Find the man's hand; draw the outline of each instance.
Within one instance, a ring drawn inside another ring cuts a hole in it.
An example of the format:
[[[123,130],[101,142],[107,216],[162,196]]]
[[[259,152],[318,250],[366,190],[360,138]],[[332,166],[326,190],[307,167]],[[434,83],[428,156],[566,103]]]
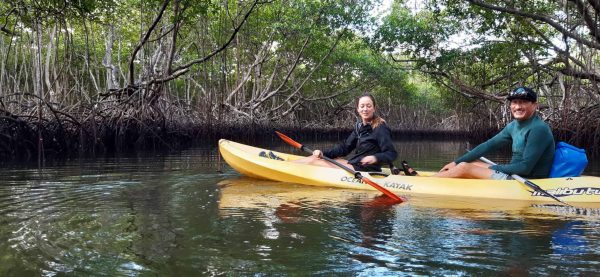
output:
[[[440,170],[440,172],[447,171],[453,168],[457,165],[455,162],[451,162],[447,164]]]

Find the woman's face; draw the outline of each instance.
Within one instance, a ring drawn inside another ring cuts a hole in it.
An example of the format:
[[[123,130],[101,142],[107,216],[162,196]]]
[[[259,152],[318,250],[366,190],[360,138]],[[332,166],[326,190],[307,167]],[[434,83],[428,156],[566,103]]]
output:
[[[357,110],[357,111],[361,118],[364,124],[370,122],[373,117],[375,110],[374,104],[370,97],[366,96],[360,98],[358,103]]]

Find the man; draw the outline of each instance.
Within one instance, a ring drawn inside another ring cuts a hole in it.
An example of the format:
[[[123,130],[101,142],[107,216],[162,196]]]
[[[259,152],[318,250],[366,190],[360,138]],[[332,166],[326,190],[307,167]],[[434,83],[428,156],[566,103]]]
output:
[[[511,179],[510,175],[516,174],[526,178],[547,178],[553,161],[555,146],[554,139],[550,127],[536,115],[537,106],[537,94],[529,87],[519,87],[509,93],[507,99],[510,103],[510,109],[514,120],[495,136],[454,161],[444,166],[435,176],[441,177],[506,180]],[[500,164],[491,166],[477,160],[488,153],[509,144],[512,143],[512,158],[509,164]]]

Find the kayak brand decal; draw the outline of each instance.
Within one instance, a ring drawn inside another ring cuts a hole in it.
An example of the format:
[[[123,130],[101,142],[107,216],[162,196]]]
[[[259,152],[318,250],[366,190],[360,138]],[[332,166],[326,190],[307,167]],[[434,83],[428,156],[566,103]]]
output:
[[[341,181],[345,182],[354,183],[363,183],[360,179],[352,177],[345,176],[341,178]]]
[[[391,188],[405,190],[412,190],[412,185],[400,183],[390,182],[385,182],[381,185],[388,188]],[[339,179],[343,182],[352,183],[361,183],[365,184],[361,180],[353,177],[348,176],[344,176]]]
[[[411,190],[411,189],[413,185],[405,184],[401,183],[389,182],[384,182],[383,186],[391,188],[406,190]]]
[[[557,197],[560,197],[574,195],[596,195],[600,196],[600,188],[592,187],[571,188],[567,187],[562,187],[564,188],[559,188],[552,190],[547,190],[547,192]],[[533,191],[535,192],[532,192],[532,196],[545,196],[544,194],[537,191]]]

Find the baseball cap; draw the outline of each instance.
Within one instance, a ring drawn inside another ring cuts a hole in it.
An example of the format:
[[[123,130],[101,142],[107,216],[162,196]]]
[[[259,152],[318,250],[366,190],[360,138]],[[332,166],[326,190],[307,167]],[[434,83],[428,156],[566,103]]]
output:
[[[532,89],[528,87],[522,86],[523,87],[518,87],[509,93],[507,97],[507,100],[512,101],[510,100],[517,99],[521,99],[533,102],[537,102],[537,95]]]

